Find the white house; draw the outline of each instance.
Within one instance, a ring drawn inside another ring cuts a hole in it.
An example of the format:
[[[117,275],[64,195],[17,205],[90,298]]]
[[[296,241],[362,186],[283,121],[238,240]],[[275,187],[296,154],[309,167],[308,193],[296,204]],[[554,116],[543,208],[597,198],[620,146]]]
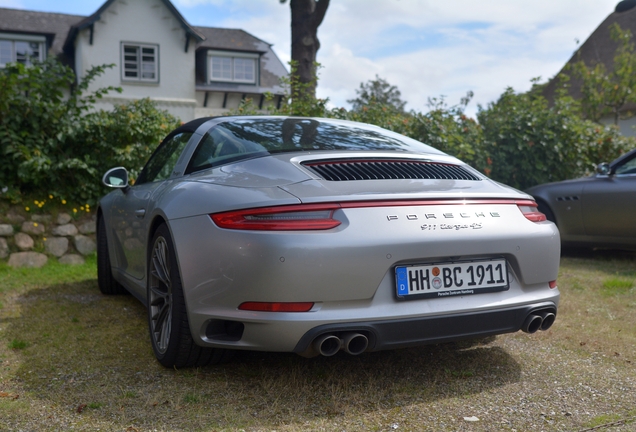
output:
[[[279,81],[288,72],[267,43],[242,30],[190,26],[169,0],[107,0],[95,13],[87,17],[83,16],[0,8],[0,67],[16,61],[28,64],[35,60],[43,60],[47,56],[56,56],[73,68],[79,81],[93,65],[115,64],[93,82],[92,87],[117,86],[123,88],[123,93],[111,93],[100,102],[99,108],[109,108],[113,105],[136,99],[148,97],[183,121],[205,116],[219,115],[237,106],[243,98],[250,98],[262,108],[267,102],[264,94],[271,93],[275,98],[268,103],[280,104],[283,92]]]

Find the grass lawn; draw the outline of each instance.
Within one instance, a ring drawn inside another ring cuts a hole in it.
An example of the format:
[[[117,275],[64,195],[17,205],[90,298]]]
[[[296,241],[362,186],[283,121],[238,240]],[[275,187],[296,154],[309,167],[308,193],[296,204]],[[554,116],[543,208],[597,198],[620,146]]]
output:
[[[12,269],[0,262],[0,430],[119,430],[123,431],[204,430],[288,431],[315,430],[436,430],[488,431],[497,430],[582,430],[613,423],[612,430],[636,430],[636,255],[631,253],[574,251],[563,256],[559,282],[562,298],[556,323],[549,331],[532,334],[516,333],[474,343],[448,344],[352,356],[340,354],[330,358],[305,359],[294,354],[243,352],[229,364],[198,369],[168,370],[155,361],[149,342],[144,306],[130,296],[103,297],[97,288],[94,258],[82,266],[70,267],[52,263],[41,269]]]

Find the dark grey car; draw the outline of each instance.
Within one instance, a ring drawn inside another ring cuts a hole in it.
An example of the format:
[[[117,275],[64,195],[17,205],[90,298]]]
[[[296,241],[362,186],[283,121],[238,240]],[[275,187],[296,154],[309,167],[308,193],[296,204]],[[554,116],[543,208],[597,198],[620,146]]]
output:
[[[598,165],[596,174],[583,178],[539,185],[526,190],[536,199],[540,211],[559,226],[563,246],[588,246],[605,248],[636,249],[636,148],[610,163],[602,163]]]

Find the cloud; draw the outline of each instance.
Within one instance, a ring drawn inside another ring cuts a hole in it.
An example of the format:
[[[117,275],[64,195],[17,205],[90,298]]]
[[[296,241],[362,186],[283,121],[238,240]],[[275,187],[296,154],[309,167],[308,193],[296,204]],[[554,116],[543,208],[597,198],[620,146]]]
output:
[[[541,75],[544,80],[556,74],[576,49],[575,39],[585,40],[611,11],[617,2],[606,0],[562,0],[558,2],[538,0],[532,3],[501,0],[477,3],[472,0],[439,1],[407,0],[376,2],[365,0],[343,0],[331,4],[319,33],[322,46],[317,59],[324,67],[318,91],[319,96],[329,96],[333,105],[347,106],[346,100],[355,97],[355,90],[360,84],[379,75],[398,87],[411,109],[426,110],[428,98],[444,95],[450,104],[457,104],[469,89],[475,92],[475,100],[470,111],[475,112],[477,103],[484,105],[494,100],[509,86],[523,92],[530,87],[530,79]]]

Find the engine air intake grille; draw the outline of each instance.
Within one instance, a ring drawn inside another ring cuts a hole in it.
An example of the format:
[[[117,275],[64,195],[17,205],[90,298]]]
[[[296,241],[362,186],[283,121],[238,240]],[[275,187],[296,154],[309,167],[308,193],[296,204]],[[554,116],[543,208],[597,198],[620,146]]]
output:
[[[372,180],[405,179],[465,180],[477,181],[481,179],[461,166],[429,162],[398,160],[347,160],[345,161],[327,161],[309,162],[302,164],[311,169],[326,180],[331,181]]]

